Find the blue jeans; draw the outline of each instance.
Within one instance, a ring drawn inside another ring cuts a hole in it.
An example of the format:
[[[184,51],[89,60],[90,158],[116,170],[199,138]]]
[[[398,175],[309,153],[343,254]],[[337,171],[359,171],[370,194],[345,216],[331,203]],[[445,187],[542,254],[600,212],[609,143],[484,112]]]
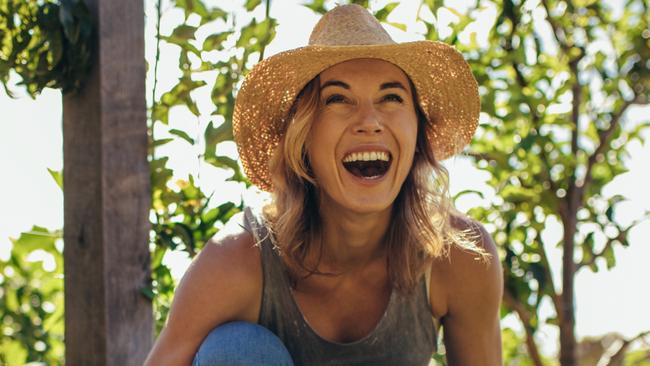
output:
[[[236,321],[223,324],[212,330],[204,340],[195,356],[192,366],[250,366],[254,365],[267,366],[293,366],[293,361],[288,351],[279,338],[265,327],[259,325],[241,321]]]

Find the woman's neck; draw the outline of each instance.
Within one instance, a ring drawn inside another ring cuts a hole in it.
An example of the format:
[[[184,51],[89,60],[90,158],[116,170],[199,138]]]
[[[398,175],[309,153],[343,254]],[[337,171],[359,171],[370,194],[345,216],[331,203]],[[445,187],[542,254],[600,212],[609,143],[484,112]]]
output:
[[[322,204],[320,208],[322,251],[322,256],[320,260],[321,267],[328,272],[347,272],[362,268],[374,261],[385,256],[384,238],[388,230],[391,217],[391,207],[379,212],[365,213],[356,213],[331,205]],[[315,252],[318,247],[317,245],[311,245]],[[315,253],[317,261],[319,253]]]

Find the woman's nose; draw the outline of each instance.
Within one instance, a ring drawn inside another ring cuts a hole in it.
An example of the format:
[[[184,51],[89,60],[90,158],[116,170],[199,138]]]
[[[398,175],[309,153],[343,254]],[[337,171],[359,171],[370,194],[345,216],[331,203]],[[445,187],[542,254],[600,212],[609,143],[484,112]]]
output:
[[[373,105],[367,105],[360,108],[358,116],[354,126],[354,132],[361,134],[374,134],[381,133],[384,128],[378,112]]]

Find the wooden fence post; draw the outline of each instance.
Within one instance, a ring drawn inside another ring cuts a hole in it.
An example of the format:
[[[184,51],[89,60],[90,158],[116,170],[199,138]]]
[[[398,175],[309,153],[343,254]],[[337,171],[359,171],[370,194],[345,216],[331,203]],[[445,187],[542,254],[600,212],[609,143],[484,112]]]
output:
[[[66,365],[141,365],[151,347],[153,336],[153,319],[150,301],[140,292],[149,277],[149,239],[150,178],[147,154],[146,103],[145,98],[144,17],[143,1],[123,0],[86,0],[97,27],[96,57],[91,75],[80,93],[63,97],[64,173],[65,194],[64,199],[65,323]]]

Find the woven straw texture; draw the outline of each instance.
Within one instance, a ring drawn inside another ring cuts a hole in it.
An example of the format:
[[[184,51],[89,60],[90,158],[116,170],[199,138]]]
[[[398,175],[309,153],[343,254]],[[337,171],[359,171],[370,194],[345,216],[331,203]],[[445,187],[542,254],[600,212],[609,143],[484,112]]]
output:
[[[460,53],[450,46],[441,42],[421,41],[395,44],[375,18],[362,7],[355,5],[338,6],[323,16],[312,32],[308,46],[279,53],[257,64],[247,76],[237,96],[233,119],[234,136],[245,173],[251,182],[264,190],[271,191],[272,187],[268,164],[286,128],[288,120],[287,116],[297,95],[307,83],[324,70],[334,65],[351,59],[368,58],[385,60],[401,68],[414,83],[421,108],[432,127],[428,140],[437,159],[443,160],[459,152],[470,142],[478,123],[480,103],[477,84],[469,66]]]

